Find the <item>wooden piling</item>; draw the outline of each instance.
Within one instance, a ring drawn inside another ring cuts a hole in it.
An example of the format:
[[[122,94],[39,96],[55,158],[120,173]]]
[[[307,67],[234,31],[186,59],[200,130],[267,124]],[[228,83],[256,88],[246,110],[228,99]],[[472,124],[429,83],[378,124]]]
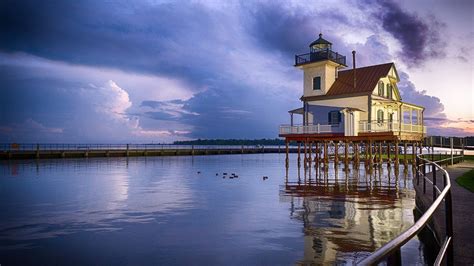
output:
[[[412,165],[414,165],[415,167],[416,163],[416,146],[415,142],[412,142]]]
[[[332,142],[334,143],[334,165],[336,168],[339,161],[338,146],[339,148],[339,141]]]
[[[378,147],[378,154],[379,152],[378,163],[378,164],[380,168],[383,162],[382,155],[382,142],[379,142]]]
[[[391,147],[391,143],[390,141],[386,143],[387,147],[387,165],[390,165],[391,163],[391,156],[390,158],[391,152],[390,153]]]
[[[348,155],[349,149],[349,144],[347,140],[345,142],[345,146],[344,163],[346,168],[347,168],[349,161]]]
[[[309,146],[308,149],[308,167],[311,168],[312,160],[312,141],[309,141],[308,146]]]
[[[307,167],[307,143],[305,139],[304,144],[304,157],[303,162],[305,170]]]
[[[328,154],[328,145],[327,141],[324,141],[324,156],[323,154],[324,158],[324,167],[326,168],[329,161]]]
[[[408,155],[407,148],[408,150],[408,145],[406,141],[404,141],[404,166],[407,166],[408,164]]]
[[[286,168],[290,167],[289,166],[289,145],[288,141],[285,141],[286,149],[286,156],[285,160]],[[242,147],[242,151],[243,153],[243,149]]]
[[[399,143],[397,139],[395,142],[395,159],[394,163],[396,168],[398,168],[399,164]]]
[[[297,165],[299,169],[301,165],[300,150],[301,152],[301,142],[298,142],[297,155]]]

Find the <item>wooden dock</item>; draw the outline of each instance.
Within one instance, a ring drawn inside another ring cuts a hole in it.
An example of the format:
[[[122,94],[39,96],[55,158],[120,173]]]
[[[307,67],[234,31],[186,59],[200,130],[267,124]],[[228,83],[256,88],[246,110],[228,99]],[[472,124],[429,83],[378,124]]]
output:
[[[63,158],[78,158],[101,157],[126,157],[149,156],[175,156],[236,154],[273,153],[282,153],[286,151],[284,146],[263,146],[259,145],[255,146],[237,145],[201,145],[177,145],[155,144],[89,144],[85,145],[77,144],[0,144],[0,160],[19,159],[40,159]],[[290,147],[289,152],[297,152],[297,147]]]

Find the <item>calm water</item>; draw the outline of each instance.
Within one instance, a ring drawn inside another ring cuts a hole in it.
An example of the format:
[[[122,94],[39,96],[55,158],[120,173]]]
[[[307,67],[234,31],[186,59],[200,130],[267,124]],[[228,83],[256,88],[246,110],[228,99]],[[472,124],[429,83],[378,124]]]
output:
[[[414,191],[412,185],[411,170],[403,173],[403,166],[397,178],[394,172],[386,169],[369,176],[364,169],[344,173],[342,165],[335,173],[332,166],[329,173],[317,171],[313,168],[311,172],[297,171],[295,157],[291,157],[289,174],[285,171],[283,154],[258,154],[254,155],[227,155],[217,156],[77,159],[0,162],[0,264],[83,264],[119,265],[160,264],[240,265],[268,264],[291,265],[298,263],[352,263],[379,247],[411,225],[414,220]],[[402,253],[404,262],[423,263],[422,244],[415,238],[404,247]],[[228,178],[233,172],[238,178]]]

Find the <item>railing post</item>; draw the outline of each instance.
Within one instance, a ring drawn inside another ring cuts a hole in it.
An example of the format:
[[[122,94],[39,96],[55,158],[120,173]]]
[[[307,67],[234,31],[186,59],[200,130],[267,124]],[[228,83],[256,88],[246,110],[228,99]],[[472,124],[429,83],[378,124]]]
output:
[[[36,158],[39,159],[40,157],[40,152],[39,149],[40,151],[39,145],[40,144],[36,144]]]
[[[445,198],[445,203],[446,217],[445,215],[446,221],[445,220],[446,228],[446,233],[447,237],[451,237],[451,241],[447,249],[447,265],[453,265],[453,252],[453,232],[452,211],[452,203],[451,190],[448,190],[448,191]]]
[[[436,173],[437,171],[435,163],[432,163],[432,170],[433,186],[433,201],[437,200],[436,199],[436,188],[435,190],[437,182],[436,179],[437,179],[436,177]]]

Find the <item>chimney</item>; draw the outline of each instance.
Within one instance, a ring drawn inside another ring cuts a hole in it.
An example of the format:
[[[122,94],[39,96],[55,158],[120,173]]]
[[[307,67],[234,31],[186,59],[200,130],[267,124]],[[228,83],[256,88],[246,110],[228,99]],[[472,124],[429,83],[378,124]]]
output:
[[[356,88],[356,62],[355,57],[356,51],[354,51],[356,50],[352,51],[353,59],[353,87]]]

